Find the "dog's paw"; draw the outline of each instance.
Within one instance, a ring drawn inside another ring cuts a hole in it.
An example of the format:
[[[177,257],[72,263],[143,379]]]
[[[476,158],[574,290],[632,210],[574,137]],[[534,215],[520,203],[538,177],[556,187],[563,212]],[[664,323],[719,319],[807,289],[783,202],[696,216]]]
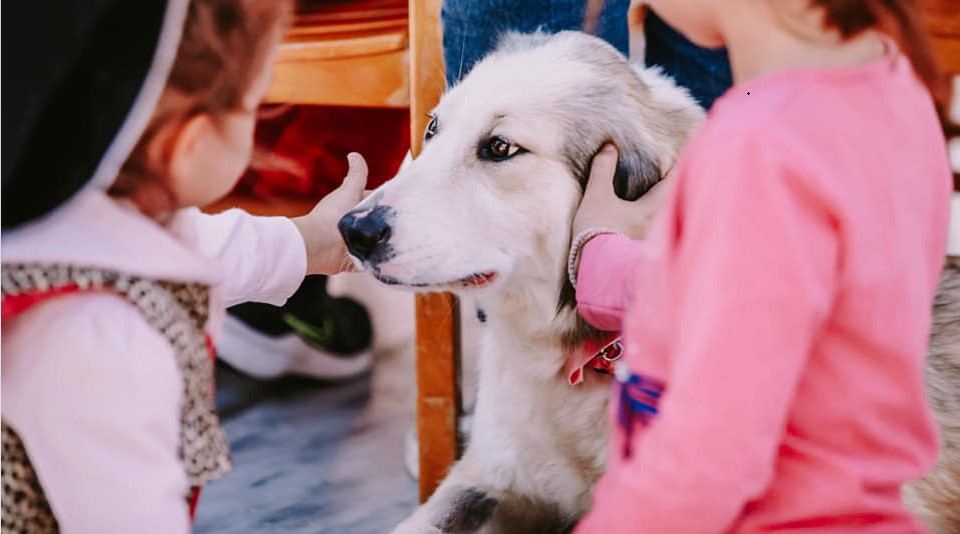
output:
[[[468,487],[456,490],[452,495],[443,512],[436,517],[435,523],[444,532],[459,532],[470,533],[475,532],[483,526],[492,516],[495,508],[499,503],[499,499],[476,487]]]
[[[480,531],[491,517],[500,500],[475,487],[466,488],[452,488],[441,495],[437,495],[394,530],[394,534],[409,534],[474,533]]]

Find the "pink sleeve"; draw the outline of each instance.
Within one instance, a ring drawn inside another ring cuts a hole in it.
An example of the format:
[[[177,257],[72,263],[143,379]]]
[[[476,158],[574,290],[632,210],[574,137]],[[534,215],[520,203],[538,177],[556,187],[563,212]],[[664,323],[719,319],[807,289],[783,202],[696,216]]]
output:
[[[690,166],[678,200],[685,216],[674,260],[668,267],[678,289],[674,303],[676,332],[670,344],[671,375],[657,417],[645,431],[635,434],[632,457],[623,459],[619,448],[611,449],[610,464],[595,492],[595,507],[578,528],[578,533],[633,531],[688,533],[727,531],[749,501],[760,496],[769,483],[795,390],[818,330],[822,327],[832,304],[838,258],[837,234],[826,203],[809,181],[765,157],[768,140],[753,143],[740,139],[709,156],[710,165]]]
[[[233,209],[214,215],[205,215],[195,208],[181,211],[175,223],[177,233],[190,239],[194,247],[202,253],[218,260],[227,276],[220,287],[226,306],[248,301],[264,302],[281,306],[298,287],[306,274],[307,261],[305,244],[299,231],[290,219],[283,217],[269,217],[253,216],[239,209]]]
[[[583,248],[577,275],[577,287],[576,294],[578,310],[587,322],[599,329],[609,331],[617,331],[621,329],[622,316],[632,294],[632,285],[636,275],[636,271],[646,258],[644,242],[632,240],[625,236],[617,234],[601,234],[589,240]]]

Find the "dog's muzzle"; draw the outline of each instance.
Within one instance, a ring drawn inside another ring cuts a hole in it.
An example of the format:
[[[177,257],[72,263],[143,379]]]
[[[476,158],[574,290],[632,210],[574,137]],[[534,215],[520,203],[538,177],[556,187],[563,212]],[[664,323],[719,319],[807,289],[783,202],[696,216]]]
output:
[[[370,265],[375,265],[389,259],[391,248],[389,244],[391,233],[391,227],[389,221],[392,210],[384,206],[377,206],[369,210],[357,210],[348,213],[342,217],[338,224],[338,228],[349,252],[358,259]]]

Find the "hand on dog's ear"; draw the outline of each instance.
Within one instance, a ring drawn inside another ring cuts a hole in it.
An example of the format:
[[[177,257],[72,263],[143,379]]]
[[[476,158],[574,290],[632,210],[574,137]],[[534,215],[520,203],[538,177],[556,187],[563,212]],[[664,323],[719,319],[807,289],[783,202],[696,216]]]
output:
[[[652,186],[639,182],[629,183],[637,177],[622,176],[624,167],[616,147],[608,142],[593,159],[585,191],[573,223],[572,235],[575,236],[586,229],[605,229],[621,233],[633,239],[641,239],[645,236],[653,220],[661,208],[668,193],[671,181],[667,178],[660,180],[658,175]],[[638,189],[642,189],[635,201],[624,200],[620,197],[631,198],[628,194],[620,194],[622,189],[625,193],[635,193]]]

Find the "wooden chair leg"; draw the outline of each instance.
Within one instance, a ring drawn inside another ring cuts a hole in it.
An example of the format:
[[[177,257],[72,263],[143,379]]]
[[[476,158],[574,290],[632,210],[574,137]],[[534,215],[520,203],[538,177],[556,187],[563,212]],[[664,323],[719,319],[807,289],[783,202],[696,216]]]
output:
[[[419,443],[419,492],[421,502],[427,500],[442,480],[458,455],[457,426],[460,409],[459,383],[459,329],[457,298],[448,293],[434,293],[416,296],[416,318],[417,428]],[[409,0],[411,151],[415,158],[419,153],[428,112],[435,106],[445,85],[441,43],[440,14],[441,0]]]
[[[421,503],[426,501],[446,475],[458,455],[457,423],[460,410],[460,399],[458,383],[459,367],[459,323],[457,298],[448,293],[432,293],[416,296],[416,366],[418,394],[417,399],[417,428],[419,443],[419,495]]]

